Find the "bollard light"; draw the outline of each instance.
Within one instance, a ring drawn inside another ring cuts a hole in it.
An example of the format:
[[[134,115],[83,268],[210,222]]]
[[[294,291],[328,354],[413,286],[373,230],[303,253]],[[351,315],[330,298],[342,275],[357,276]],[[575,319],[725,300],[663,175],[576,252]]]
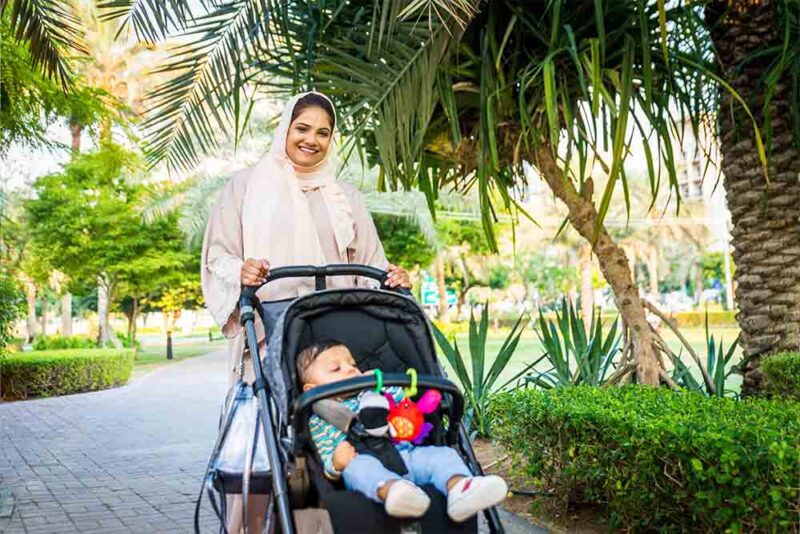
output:
[[[166,356],[168,360],[172,360],[173,359],[172,338],[172,333],[171,331],[167,331],[167,339]]]

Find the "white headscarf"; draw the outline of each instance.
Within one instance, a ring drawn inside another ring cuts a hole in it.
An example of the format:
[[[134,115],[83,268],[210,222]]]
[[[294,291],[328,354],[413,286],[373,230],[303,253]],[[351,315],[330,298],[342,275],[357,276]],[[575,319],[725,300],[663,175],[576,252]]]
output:
[[[217,322],[228,327],[226,334],[232,335],[239,329],[233,314],[239,297],[241,263],[248,258],[266,258],[273,267],[293,265],[323,265],[327,263],[305,191],[319,190],[326,206],[339,256],[345,262],[348,258],[348,248],[355,240],[354,217],[348,196],[335,179],[338,161],[334,132],[325,158],[308,173],[297,173],[286,153],[286,141],[293,112],[298,100],[310,93],[295,95],[287,104],[275,134],[272,149],[255,165],[238,172],[226,185],[210,213],[203,246],[201,278],[207,307]],[[297,296],[313,290],[313,279],[285,279],[270,283],[268,292],[270,300]],[[267,297],[267,288],[263,288],[258,294],[264,301]]]
[[[251,221],[257,228],[243,228],[245,258],[248,250],[259,251],[259,256],[268,258],[272,266],[313,264],[320,265],[326,262],[319,240],[316,227],[304,192],[319,190],[327,207],[337,246],[341,256],[346,256],[346,250],[355,237],[352,212],[348,198],[336,180],[338,157],[334,128],[326,155],[323,160],[307,172],[297,173],[286,152],[286,142],[295,106],[300,99],[309,94],[315,94],[324,98],[333,105],[328,98],[319,93],[301,93],[293,97],[287,104],[275,133],[271,150],[256,166],[257,178],[249,189],[242,207],[242,223]]]

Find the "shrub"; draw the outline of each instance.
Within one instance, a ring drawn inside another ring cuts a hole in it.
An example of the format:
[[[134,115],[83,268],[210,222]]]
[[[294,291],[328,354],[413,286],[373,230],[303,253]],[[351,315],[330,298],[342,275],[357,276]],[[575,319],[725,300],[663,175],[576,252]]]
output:
[[[35,337],[32,343],[32,349],[35,351],[46,351],[72,349],[90,349],[97,348],[97,343],[91,338],[87,336],[75,336],[65,337],[58,335],[40,336]]]
[[[15,320],[24,315],[24,307],[25,301],[24,296],[18,284],[12,275],[4,270],[0,270],[0,307],[0,354],[6,346],[12,342],[11,330]]]
[[[579,386],[545,391],[529,389],[499,394],[491,405],[494,433],[519,465],[561,499],[604,504],[619,526],[644,530],[723,532],[727,530],[788,532],[800,526],[800,469],[800,404],[763,400],[741,401],[648,387],[602,388]]]
[[[127,334],[128,333],[117,332],[116,334],[117,338],[120,342],[124,348],[132,348],[137,350],[137,351],[142,349],[142,346],[140,342]],[[109,340],[108,345],[113,346]]]
[[[798,401],[800,401],[800,353],[783,353],[766,357],[761,362],[761,367],[766,379],[765,386],[768,395]]]
[[[84,350],[58,350],[10,354],[0,361],[0,394],[6,399],[22,399],[30,397],[44,397],[104,389],[126,383],[131,375],[134,357],[134,350],[92,349]]]

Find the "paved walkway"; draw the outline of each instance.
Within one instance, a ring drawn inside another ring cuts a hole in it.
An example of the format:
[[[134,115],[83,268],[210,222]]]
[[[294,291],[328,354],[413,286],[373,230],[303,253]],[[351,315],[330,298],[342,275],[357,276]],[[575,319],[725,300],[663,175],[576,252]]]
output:
[[[208,355],[189,359],[144,375],[125,387],[105,391],[47,399],[0,404],[0,533],[28,533],[191,532],[194,504],[210,450],[215,440],[220,406],[226,390],[224,353],[220,351]],[[503,514],[512,532],[525,532],[527,523]],[[214,531],[211,511],[203,513],[210,532]]]
[[[0,532],[18,533],[117,532],[178,532],[191,530],[195,499],[210,450],[215,440],[219,409],[226,390],[224,355],[221,351],[205,356],[189,359],[144,375],[125,387],[98,392],[47,399],[0,404],[0,488],[13,493],[16,508],[11,518],[0,518]]]

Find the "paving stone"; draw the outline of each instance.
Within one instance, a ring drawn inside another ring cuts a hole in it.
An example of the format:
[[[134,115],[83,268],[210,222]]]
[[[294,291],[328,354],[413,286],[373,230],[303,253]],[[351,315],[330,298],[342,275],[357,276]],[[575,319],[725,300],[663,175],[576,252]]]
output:
[[[219,410],[227,388],[226,357],[222,351],[210,355],[187,360],[143,376],[126,386],[106,391],[12,403],[0,403],[0,502],[0,512],[11,514],[8,495],[13,494],[14,516],[0,517],[0,532],[7,534],[79,532],[178,532],[192,529],[194,503],[210,450],[216,438]]]

